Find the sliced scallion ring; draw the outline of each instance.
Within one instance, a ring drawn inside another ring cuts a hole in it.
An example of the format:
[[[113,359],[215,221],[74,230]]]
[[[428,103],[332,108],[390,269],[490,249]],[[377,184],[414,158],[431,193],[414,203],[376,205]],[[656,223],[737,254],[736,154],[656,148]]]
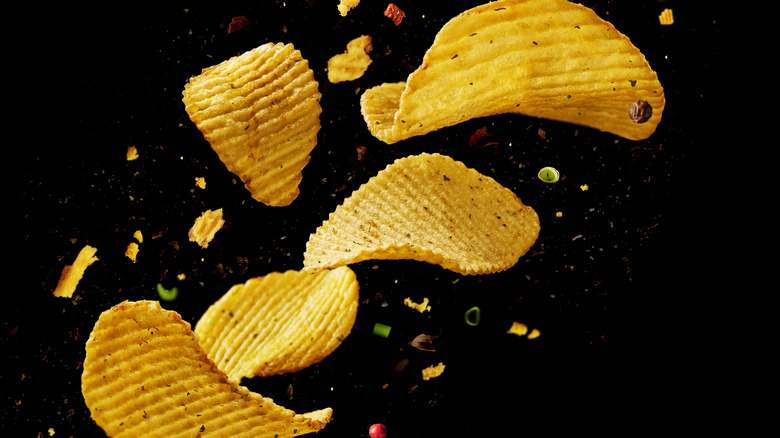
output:
[[[553,183],[558,181],[560,176],[558,170],[552,167],[548,166],[543,168],[538,172],[538,176],[541,181],[548,183]]]
[[[471,326],[475,326],[479,324],[481,315],[481,311],[478,306],[474,306],[466,311],[464,317],[466,323]]]
[[[388,325],[383,324],[379,323],[375,323],[373,330],[373,334],[382,337],[387,338],[391,329],[392,328]]]
[[[178,288],[174,287],[170,289],[165,289],[159,282],[156,287],[159,296],[162,300],[167,301],[172,301],[176,299],[178,294]]]

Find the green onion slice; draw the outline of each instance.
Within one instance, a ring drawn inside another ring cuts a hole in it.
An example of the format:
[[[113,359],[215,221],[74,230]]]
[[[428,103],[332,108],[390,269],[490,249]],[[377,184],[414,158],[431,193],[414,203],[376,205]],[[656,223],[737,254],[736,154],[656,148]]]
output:
[[[480,320],[481,313],[479,306],[474,306],[466,311],[464,317],[467,324],[471,326],[475,326],[479,324]]]
[[[387,325],[379,323],[375,323],[373,330],[373,334],[379,336],[386,338],[390,335],[389,334],[391,327]]]
[[[163,300],[168,301],[172,301],[176,299],[178,294],[178,288],[174,287],[170,289],[165,289],[159,282],[156,287],[159,297]]]
[[[538,174],[539,179],[547,183],[553,183],[558,181],[560,176],[558,170],[552,167],[548,166],[541,169]]]

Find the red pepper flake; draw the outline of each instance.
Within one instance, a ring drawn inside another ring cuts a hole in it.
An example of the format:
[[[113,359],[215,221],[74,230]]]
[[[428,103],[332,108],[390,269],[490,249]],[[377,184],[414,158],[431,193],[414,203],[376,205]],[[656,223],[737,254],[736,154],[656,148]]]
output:
[[[483,126],[473,133],[469,141],[470,146],[475,147],[484,147],[490,145],[499,144],[496,141],[484,140],[485,138],[490,137],[491,134],[487,133],[486,127]]]
[[[405,13],[393,3],[389,3],[385,11],[384,10],[384,15],[392,19],[392,20],[397,27],[401,22],[405,15]]]
[[[232,33],[242,29],[250,23],[248,19],[244,16],[240,16],[236,17],[233,17],[230,24],[228,29],[228,33]]]

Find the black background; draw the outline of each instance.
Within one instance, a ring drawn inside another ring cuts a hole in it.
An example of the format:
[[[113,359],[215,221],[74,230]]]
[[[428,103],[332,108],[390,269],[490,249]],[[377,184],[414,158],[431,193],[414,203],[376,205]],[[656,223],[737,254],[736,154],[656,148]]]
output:
[[[473,120],[390,146],[377,141],[366,129],[359,110],[359,93],[379,83],[403,80],[417,66],[444,22],[481,1],[396,2],[407,15],[397,27],[383,13],[386,3],[365,1],[341,18],[334,1],[273,1],[158,4],[153,7],[56,5],[16,16],[18,38],[25,40],[10,84],[19,127],[24,126],[32,141],[10,142],[22,158],[6,162],[23,176],[13,186],[21,201],[18,258],[5,269],[23,284],[6,292],[1,340],[8,357],[2,375],[2,423],[26,436],[84,437],[105,435],[92,421],[79,391],[85,342],[100,312],[124,300],[157,299],[156,284],[179,288],[179,298],[162,304],[194,325],[202,312],[231,286],[273,271],[300,269],[307,238],[344,198],[394,159],[421,152],[442,152],[494,178],[539,212],[542,230],[534,248],[506,273],[468,278],[425,263],[409,261],[368,261],[353,266],[361,285],[361,304],[352,334],[329,358],[295,374],[244,380],[246,386],[299,413],[332,406],[335,420],[318,434],[324,438],[366,436],[371,423],[386,423],[391,437],[440,436],[451,430],[519,437],[532,426],[599,431],[613,426],[616,411],[646,428],[664,429],[701,390],[698,371],[707,330],[699,321],[708,313],[700,297],[711,292],[700,261],[706,258],[708,192],[703,149],[712,147],[713,118],[707,114],[721,50],[720,16],[712,7],[696,8],[687,1],[583,1],[627,36],[643,52],[663,84],[668,103],[657,132],[638,143],[586,128],[512,114]],[[266,42],[292,42],[309,62],[322,91],[322,128],[295,202],[289,207],[268,207],[253,201],[236,177],[229,173],[186,115],[181,100],[184,84],[201,70]],[[372,64],[360,80],[329,84],[325,68],[330,57],[344,51],[348,41],[364,33],[373,36]],[[86,244],[97,247],[98,262],[88,268],[72,299],[51,296],[62,271]],[[187,240],[187,231],[203,210],[224,208],[226,224],[206,250]],[[514,320],[541,331],[534,341],[505,333]],[[418,351],[407,344],[420,332],[433,335],[435,352]],[[123,256],[135,230],[145,234],[136,263]],[[431,311],[422,315],[402,305],[405,297],[431,299]],[[562,181],[545,185],[534,175],[548,164],[560,170]],[[420,369],[443,361],[447,368],[440,377],[422,382]],[[496,144],[474,148],[468,138],[483,126]],[[482,308],[482,321],[476,328],[466,325],[462,314],[473,305]],[[665,7],[674,10],[675,25],[660,26],[657,17]],[[393,326],[387,340],[371,334],[375,321]],[[231,17],[246,16],[250,26],[228,34]],[[136,146],[140,158],[126,161],[127,147]],[[195,177],[206,177],[206,190],[195,188]],[[659,393],[666,396],[663,404],[646,402]],[[404,358],[410,361],[401,373],[395,367]]]

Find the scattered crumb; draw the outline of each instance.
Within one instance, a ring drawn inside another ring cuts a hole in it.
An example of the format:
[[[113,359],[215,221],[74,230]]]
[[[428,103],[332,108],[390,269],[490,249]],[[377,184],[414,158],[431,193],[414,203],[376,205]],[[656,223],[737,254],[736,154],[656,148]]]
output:
[[[341,16],[346,16],[348,12],[359,4],[360,0],[340,0],[338,5],[338,9]]]
[[[373,49],[371,42],[371,37],[367,35],[363,35],[348,42],[346,52],[334,56],[330,58],[327,64],[328,80],[333,83],[355,80],[361,77],[372,62],[372,60],[369,54]]]
[[[197,177],[196,179],[195,177],[195,185],[200,188],[203,189],[205,189],[206,185],[205,178],[201,177]]]
[[[224,224],[223,215],[223,211],[221,208],[215,211],[209,210],[205,211],[195,222],[191,229],[189,231],[189,240],[196,243],[203,248],[207,248],[209,244],[215,236],[216,232],[220,230]]]
[[[421,313],[428,311],[430,312],[431,308],[428,304],[430,299],[424,298],[422,303],[416,303],[412,301],[409,297],[408,297],[403,300],[405,305],[418,311]]]
[[[582,184],[584,185],[580,185],[580,189],[583,191],[587,191],[589,187],[588,186],[587,184]]]
[[[556,217],[560,217],[559,218],[563,216],[563,213],[559,211],[555,213]]]
[[[54,428],[49,428],[48,431],[49,435],[52,436],[56,433],[55,432]]]
[[[442,362],[435,366],[430,366],[422,370],[422,375],[423,380],[428,380],[432,378],[437,377],[443,373],[445,366]]]
[[[140,230],[138,230],[134,232],[133,236],[139,243],[143,243],[143,236]]]
[[[659,16],[659,21],[661,25],[669,25],[673,24],[674,21],[673,14],[672,10],[667,8],[662,11],[662,12]]]
[[[540,336],[541,332],[537,329],[532,329],[529,334],[528,328],[526,325],[518,322],[514,322],[510,328],[506,333],[514,334],[520,336],[527,336],[528,339],[534,339]]]
[[[183,273],[181,273],[177,275],[177,279],[180,280],[184,280],[186,277],[187,276]]]
[[[88,245],[86,245],[79,253],[73,264],[65,267],[62,272],[61,276],[55,289],[53,295],[57,297],[72,297],[78,283],[81,279],[87,267],[99,259],[95,256],[97,249]]]
[[[139,251],[139,247],[137,243],[133,242],[131,242],[128,246],[125,252],[125,256],[126,256],[131,259],[131,260],[134,264],[136,262],[136,258]]]
[[[132,161],[138,158],[139,156],[137,150],[135,146],[129,146],[126,153],[126,158],[128,161]]]

